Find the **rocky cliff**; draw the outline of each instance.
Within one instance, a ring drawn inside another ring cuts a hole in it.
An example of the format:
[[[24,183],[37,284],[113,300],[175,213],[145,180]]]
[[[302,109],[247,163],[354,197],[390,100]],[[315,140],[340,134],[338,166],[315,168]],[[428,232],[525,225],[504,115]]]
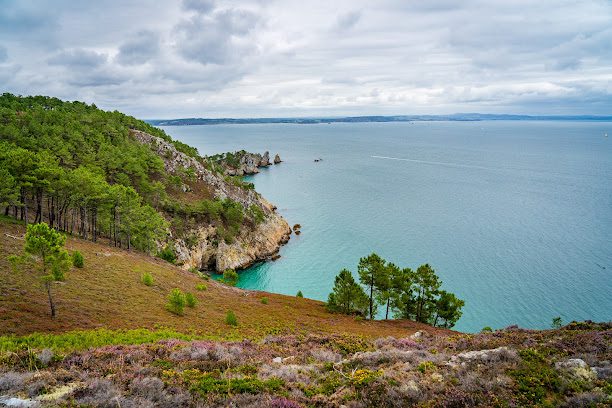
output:
[[[275,211],[275,207],[254,190],[246,189],[227,181],[223,174],[212,171],[208,168],[206,159],[202,158],[198,160],[179,151],[171,144],[160,138],[141,131],[133,130],[132,134],[136,140],[151,147],[164,161],[165,170],[172,174],[178,174],[186,169],[191,169],[195,176],[195,183],[218,199],[228,198],[241,204],[246,208],[257,206],[263,211],[264,217],[262,222],[252,226],[241,228],[233,242],[228,244],[217,236],[217,230],[214,225],[207,224],[198,226],[182,236],[173,236],[178,263],[182,264],[185,269],[196,268],[200,270],[212,270],[221,272],[229,268],[238,269],[246,268],[256,262],[267,259],[277,252],[281,246],[289,240],[291,230],[287,222]],[[265,162],[270,163],[267,151],[263,156],[250,154],[242,156],[245,165],[260,165]],[[195,244],[186,242],[185,236],[195,237]],[[190,190],[190,186],[185,186],[184,191]]]

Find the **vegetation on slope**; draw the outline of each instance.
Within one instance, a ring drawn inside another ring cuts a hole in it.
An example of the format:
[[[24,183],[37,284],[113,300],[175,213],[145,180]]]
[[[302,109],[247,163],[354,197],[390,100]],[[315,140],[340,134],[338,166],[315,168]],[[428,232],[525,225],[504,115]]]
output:
[[[102,237],[119,247],[134,248],[150,253],[156,250],[159,243],[166,240],[169,228],[173,230],[175,238],[188,230],[190,226],[203,222],[213,223],[219,228],[221,240],[232,241],[244,222],[256,223],[261,221],[262,213],[228,199],[218,200],[212,197],[206,186],[194,179],[193,169],[183,168],[171,173],[164,171],[164,160],[152,148],[135,140],[133,132],[142,131],[167,141],[178,150],[205,164],[195,149],[172,139],[160,129],[116,111],[106,112],[81,102],[65,102],[55,98],[39,96],[21,97],[6,93],[0,96],[0,204],[5,214],[27,222],[46,221],[51,227],[95,241]],[[252,188],[237,181],[231,182],[239,188]],[[192,194],[187,198],[186,189],[192,190]]]
[[[165,331],[94,332],[92,338],[82,333],[7,339],[0,338],[0,348],[5,345],[5,352],[0,354],[0,393],[25,400],[45,402],[46,406],[197,407],[270,407],[287,408],[310,407],[539,407],[603,407],[612,404],[611,325],[584,323],[570,325],[560,330],[532,331],[511,328],[483,334],[435,336],[420,332],[408,337],[382,337],[375,340],[350,336],[319,334],[295,335],[270,335],[261,340],[220,341]],[[85,350],[88,338],[101,339],[93,349]]]
[[[281,295],[243,290],[202,278],[200,274],[185,271],[164,261],[136,252],[107,246],[80,239],[68,237],[65,248],[70,252],[79,251],[84,257],[84,268],[74,268],[66,277],[65,281],[52,284],[57,313],[56,319],[50,319],[48,302],[44,286],[37,271],[26,268],[14,272],[8,260],[8,256],[21,254],[24,247],[24,224],[0,216],[0,334],[26,335],[35,332],[62,332],[79,329],[111,328],[115,329],[168,328],[176,331],[220,338],[260,338],[270,334],[292,332],[350,333],[370,337],[381,335],[405,336],[418,330],[445,331],[409,321],[370,322],[339,314],[329,314],[322,302]],[[195,308],[185,307],[183,316],[174,315],[167,310],[168,296],[175,287],[186,293],[192,293],[197,300]],[[233,310],[239,324],[233,327],[225,323],[228,310]],[[143,277],[147,274],[151,276],[150,285],[143,283]]]

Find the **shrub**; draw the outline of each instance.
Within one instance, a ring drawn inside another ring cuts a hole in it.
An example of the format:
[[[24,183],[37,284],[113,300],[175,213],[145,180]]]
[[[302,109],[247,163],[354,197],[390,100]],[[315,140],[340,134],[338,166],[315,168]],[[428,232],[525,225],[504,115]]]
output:
[[[168,302],[166,305],[166,309],[172,313],[179,315],[184,315],[184,309],[186,302],[186,298],[184,293],[180,289],[176,288],[173,289],[168,297]]]
[[[303,291],[299,290],[296,295],[296,297],[301,298],[303,298],[304,297],[302,292]]]
[[[424,373],[428,371],[432,371],[436,369],[436,367],[434,363],[430,361],[423,361],[418,365],[417,370],[422,373]]]
[[[201,283],[196,285],[196,290],[201,291],[206,291],[207,289],[207,285],[203,283]]]
[[[238,324],[237,318],[233,311],[232,310],[228,310],[227,312],[225,321],[226,323],[227,324],[231,326],[237,326]]]
[[[261,299],[261,303],[265,305],[269,304],[268,303],[268,298],[266,297],[262,297]]]
[[[189,307],[194,308],[197,304],[198,300],[197,299],[193,294],[188,292],[188,293],[185,294],[186,305]]]
[[[560,329],[562,326],[563,325],[562,320],[560,316],[556,316],[558,317],[553,318],[551,323],[551,327],[554,329]]]
[[[72,255],[72,262],[75,267],[79,268],[83,268],[84,266],[84,258],[82,254],[78,251],[74,251],[74,252]]]
[[[162,259],[166,260],[166,261],[174,264],[175,263],[177,258],[175,252],[174,248],[169,244],[160,251],[159,252],[157,256]]]
[[[488,326],[486,326],[481,329],[481,333],[489,333],[493,332],[492,328]]]
[[[151,274],[147,272],[146,272],[142,274],[141,279],[142,283],[147,286],[152,286],[154,282],[154,280]]]
[[[518,369],[510,370],[509,374],[516,381],[519,397],[526,406],[531,406],[542,403],[550,391],[558,391],[560,386],[560,380],[556,371],[551,367],[543,356],[536,349],[524,349],[519,352],[522,361]]]
[[[239,278],[238,274],[235,270],[231,269],[228,269],[224,271],[222,281],[224,283],[231,286],[235,286],[237,283]]]

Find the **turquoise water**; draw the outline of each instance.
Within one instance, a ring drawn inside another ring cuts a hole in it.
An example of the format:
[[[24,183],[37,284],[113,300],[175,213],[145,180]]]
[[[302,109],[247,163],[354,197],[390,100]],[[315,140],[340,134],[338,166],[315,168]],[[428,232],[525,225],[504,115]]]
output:
[[[302,236],[293,235],[278,261],[262,264],[241,273],[239,286],[293,295],[300,289],[306,297],[325,300],[337,273],[344,266],[356,272],[357,259],[373,251],[398,265],[415,267],[428,261],[442,278],[445,288],[466,300],[463,317],[456,326],[459,330],[476,331],[485,326],[500,328],[513,324],[533,328],[548,328],[552,318],[559,315],[565,320],[612,320],[612,139],[603,137],[605,132],[612,133],[612,123],[564,122],[491,122],[451,122],[377,123],[314,125],[236,125],[165,127],[168,134],[198,148],[203,155],[245,148],[249,151],[279,153],[284,161],[251,178],[259,192],[275,204],[290,224],[301,223]]]

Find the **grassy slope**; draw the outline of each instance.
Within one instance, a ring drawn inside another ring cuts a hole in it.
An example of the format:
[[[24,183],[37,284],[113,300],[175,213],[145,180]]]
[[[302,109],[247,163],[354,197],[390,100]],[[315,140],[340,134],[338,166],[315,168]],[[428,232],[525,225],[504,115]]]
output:
[[[85,258],[85,268],[70,270],[64,283],[53,284],[58,310],[58,318],[50,319],[46,295],[37,274],[26,267],[21,271],[14,272],[6,258],[12,254],[20,254],[24,241],[13,237],[22,237],[25,227],[0,217],[0,334],[13,334],[22,335],[34,332],[61,332],[74,329],[109,328],[151,328],[161,326],[183,331],[195,330],[199,333],[229,337],[258,337],[285,330],[298,332],[347,333],[372,337],[390,336],[403,337],[421,329],[442,333],[447,331],[408,321],[390,321],[378,322],[356,321],[353,317],[327,313],[322,302],[268,293],[238,290],[207,280],[207,291],[197,291],[195,287],[202,279],[160,260],[136,253],[77,239],[68,238],[67,249],[81,251]],[[185,316],[179,317],[171,314],[164,309],[168,292],[175,287],[195,294],[200,302],[195,309],[186,308]],[[233,329],[224,323],[227,309],[232,309],[238,317],[239,326]],[[144,272],[150,272],[155,280],[154,286],[146,287],[139,279]],[[263,296],[268,298],[268,305],[260,303]]]

